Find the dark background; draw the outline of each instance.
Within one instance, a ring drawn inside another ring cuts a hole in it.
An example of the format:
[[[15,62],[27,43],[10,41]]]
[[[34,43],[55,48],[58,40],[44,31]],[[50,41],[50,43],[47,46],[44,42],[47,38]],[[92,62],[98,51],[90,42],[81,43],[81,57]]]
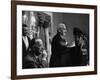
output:
[[[58,25],[58,24],[62,22],[66,24],[68,31],[66,35],[66,40],[70,43],[74,40],[73,33],[73,28],[76,27],[77,27],[81,30],[86,34],[87,34],[88,37],[89,35],[89,14],[82,14],[68,13],[53,13],[53,37],[56,33],[56,28]]]

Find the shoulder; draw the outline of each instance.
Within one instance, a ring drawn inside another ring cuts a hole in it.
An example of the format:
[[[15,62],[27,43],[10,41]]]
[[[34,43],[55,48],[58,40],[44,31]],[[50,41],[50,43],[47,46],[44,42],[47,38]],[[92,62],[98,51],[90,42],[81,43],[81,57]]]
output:
[[[59,40],[60,39],[60,35],[58,34],[56,34],[53,38],[53,40]]]

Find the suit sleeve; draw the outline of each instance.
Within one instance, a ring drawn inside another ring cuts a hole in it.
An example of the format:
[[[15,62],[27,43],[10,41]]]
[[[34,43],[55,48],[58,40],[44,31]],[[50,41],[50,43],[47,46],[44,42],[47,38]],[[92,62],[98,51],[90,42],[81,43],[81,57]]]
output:
[[[70,49],[69,46],[68,48],[65,40],[61,40],[58,42],[59,46],[59,50],[58,54],[62,54],[60,55],[65,54],[69,53]]]

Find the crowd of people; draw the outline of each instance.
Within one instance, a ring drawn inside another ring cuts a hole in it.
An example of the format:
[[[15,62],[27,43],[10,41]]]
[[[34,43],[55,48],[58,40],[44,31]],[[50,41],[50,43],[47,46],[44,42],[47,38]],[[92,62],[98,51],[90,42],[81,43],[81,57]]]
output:
[[[22,25],[23,32],[21,33],[23,33],[22,40],[22,67],[23,69],[32,68],[40,68],[55,67],[59,67],[76,66],[82,66],[89,65],[89,61],[88,46],[87,37],[82,32],[80,29],[76,28],[73,29],[73,34],[75,39],[72,43],[71,45],[67,42],[65,38],[67,30],[67,26],[65,24],[61,23],[60,23],[57,28],[57,34],[52,38],[51,45],[51,51],[52,53],[50,58],[50,62],[48,62],[48,54],[47,56],[48,52],[49,51],[46,51],[45,47],[44,47],[42,39],[38,38],[36,38],[30,39],[28,36],[28,26],[25,24]],[[62,56],[65,55],[66,55],[66,59],[64,64],[62,61]]]
[[[22,50],[23,48],[22,53],[23,53],[22,58],[22,67],[23,69],[26,68],[24,69],[29,68],[39,68],[48,67],[47,54],[46,50],[44,48],[42,40],[39,38],[35,38],[31,39],[29,38],[27,32],[28,34],[28,26],[24,24],[22,26],[23,31],[22,29],[23,33],[22,31],[23,34],[22,39]]]
[[[74,42],[73,40],[72,44],[69,44],[66,40],[65,38],[67,30],[67,26],[65,24],[61,23],[60,23],[57,29],[57,34],[53,37],[51,46],[52,50],[51,48],[52,53],[50,61],[50,65],[48,66],[53,67],[61,67],[76,66],[82,66],[89,65],[89,59],[88,55],[89,57],[88,50],[88,44],[87,40],[88,42],[86,35],[78,28],[77,27],[73,28]],[[65,56],[65,58],[63,61],[63,56]]]
[[[89,44],[87,35],[78,28],[77,27],[73,28],[73,32],[74,40],[70,45],[66,40],[65,38],[68,30],[68,26],[67,26],[63,23],[59,23],[56,30],[57,30],[57,32],[50,40],[51,54],[48,56],[48,52],[49,52],[46,47],[46,40],[44,40],[45,38],[45,33],[43,34],[42,33],[38,27],[36,28],[37,21],[36,21],[34,12],[30,12],[30,25],[28,25],[28,19],[25,13],[26,12],[23,12],[22,17],[22,49],[22,67],[23,69],[34,68],[42,68],[55,67],[59,67],[76,66],[82,66],[89,65]],[[39,22],[38,26],[44,26],[43,29],[48,27],[49,26],[50,18],[47,16],[48,19],[45,18],[47,20],[46,22],[43,17],[43,22],[38,20]],[[39,36],[39,32],[40,32],[40,36],[40,38]],[[50,60],[48,60],[48,57],[49,57]],[[42,16],[45,15],[44,13]],[[41,36],[41,35],[44,35],[44,36]],[[64,58],[65,56],[65,60]],[[40,24],[42,25],[39,25]]]

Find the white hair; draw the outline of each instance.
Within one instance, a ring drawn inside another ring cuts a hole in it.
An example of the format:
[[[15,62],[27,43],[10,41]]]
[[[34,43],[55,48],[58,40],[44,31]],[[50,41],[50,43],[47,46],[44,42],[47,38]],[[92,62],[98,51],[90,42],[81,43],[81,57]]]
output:
[[[57,28],[58,33],[59,32],[63,29],[66,29],[66,25],[64,23],[60,23]]]
[[[41,39],[37,39],[36,38],[35,43],[43,43]]]

